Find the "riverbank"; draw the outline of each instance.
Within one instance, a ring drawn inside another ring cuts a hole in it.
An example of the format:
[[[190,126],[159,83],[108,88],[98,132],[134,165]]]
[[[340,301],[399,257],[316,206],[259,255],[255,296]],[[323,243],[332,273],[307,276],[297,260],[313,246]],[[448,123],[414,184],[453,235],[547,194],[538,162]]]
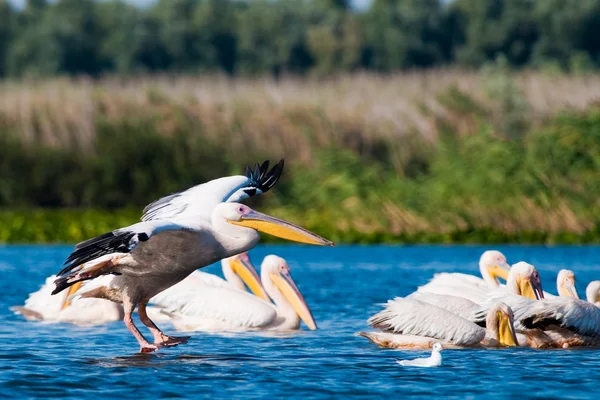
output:
[[[600,106],[600,76],[549,76],[537,73],[514,74],[501,70],[479,73],[437,71],[390,76],[359,75],[326,80],[214,80],[183,78],[130,81],[48,81],[35,85],[7,83],[0,93],[0,211],[0,242],[73,243],[137,221],[144,205],[162,196],[220,176],[242,173],[243,165],[286,157],[285,173],[275,188],[249,205],[300,224],[340,243],[600,243]]]

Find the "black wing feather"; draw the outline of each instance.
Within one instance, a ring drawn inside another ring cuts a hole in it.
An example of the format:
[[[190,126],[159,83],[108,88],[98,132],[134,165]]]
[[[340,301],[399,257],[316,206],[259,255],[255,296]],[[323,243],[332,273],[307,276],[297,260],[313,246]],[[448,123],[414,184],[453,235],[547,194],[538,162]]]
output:
[[[247,166],[245,169],[245,174],[251,181],[253,187],[259,188],[263,194],[274,186],[280,178],[283,171],[284,163],[284,159],[281,159],[277,164],[272,167],[270,171],[268,170],[269,166],[269,161],[267,160],[262,163],[262,165],[256,164],[253,170]]]
[[[65,262],[66,267],[59,272],[58,277],[67,274],[75,267],[95,259],[104,255],[118,252],[122,253],[126,253],[130,252],[130,247],[131,241],[136,235],[140,241],[148,240],[147,234],[140,234],[130,231],[118,232],[120,231],[113,231],[82,242],[76,245],[75,249],[69,256]]]

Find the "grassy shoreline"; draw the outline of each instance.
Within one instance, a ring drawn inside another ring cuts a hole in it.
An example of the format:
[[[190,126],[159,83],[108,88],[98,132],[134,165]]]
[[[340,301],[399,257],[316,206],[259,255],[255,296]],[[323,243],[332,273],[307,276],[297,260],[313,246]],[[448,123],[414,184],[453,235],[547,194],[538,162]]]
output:
[[[342,76],[327,80],[236,80],[197,78],[83,81],[55,80],[32,85],[27,83],[5,84],[0,93],[0,211],[0,242],[52,242],[73,243],[137,221],[144,205],[162,196],[222,176],[241,173],[243,165],[286,157],[285,172],[275,189],[248,205],[300,224],[339,243],[600,243],[600,75],[548,76],[537,73],[513,73],[500,69],[489,72],[432,71],[391,76],[375,75]]]
[[[70,245],[117,228],[139,222],[139,211],[131,209],[113,210],[32,209],[30,210],[0,210],[0,244],[61,244]],[[542,244],[547,245],[570,244],[574,245],[587,244],[600,244],[600,227],[580,234],[569,232],[560,232],[550,233],[537,231],[524,231],[511,233],[490,229],[469,229],[444,232],[420,231],[398,234],[381,231],[369,232],[335,229],[325,221],[321,223],[303,221],[302,218],[297,217],[292,220],[332,240],[338,244]],[[262,235],[261,243],[288,243],[268,235]],[[266,211],[278,215],[285,215],[284,211],[275,209]]]

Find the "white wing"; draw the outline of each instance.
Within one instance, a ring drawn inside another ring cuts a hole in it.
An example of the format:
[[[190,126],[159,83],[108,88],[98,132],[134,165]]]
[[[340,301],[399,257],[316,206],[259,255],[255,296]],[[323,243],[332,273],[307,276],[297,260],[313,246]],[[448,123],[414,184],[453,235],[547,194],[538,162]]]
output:
[[[550,325],[556,325],[582,335],[596,338],[600,338],[600,309],[592,304],[582,300],[564,297],[556,297],[556,298],[534,301],[531,306],[525,309],[521,318],[521,323],[527,328],[539,328],[544,329]]]
[[[178,291],[177,284],[151,299],[151,303],[161,306],[169,305],[163,309],[171,316],[173,324],[177,327],[185,327],[185,330],[240,329],[263,328],[274,322],[277,318],[277,312],[275,306],[251,294],[234,288],[202,286]]]
[[[474,313],[478,310],[479,305],[467,299],[461,297],[446,295],[440,295],[432,293],[415,292],[406,297],[406,298],[420,301],[440,308],[450,312],[470,321],[474,321]]]
[[[441,295],[447,295],[465,298],[475,303],[480,304],[486,300],[490,290],[482,279],[472,275],[457,273],[441,273],[434,275],[433,279],[425,285],[419,287],[416,291],[424,293],[431,293]]]
[[[164,197],[148,205],[143,212],[142,221],[179,218],[184,215],[192,215],[199,216],[209,221],[212,210],[218,204],[224,202],[238,202],[249,197],[266,192],[277,182],[283,170],[284,160],[282,159],[269,171],[269,162],[265,161],[260,167],[257,163],[253,171],[246,167],[246,176],[239,175],[216,179],[193,187],[184,191]]]
[[[410,360],[397,360],[398,363],[403,366],[424,367],[434,367],[441,366],[441,357],[435,357],[431,357],[414,359]]]
[[[470,274],[458,273],[436,273],[429,283],[433,285],[437,284],[448,285],[455,286],[453,285],[487,288],[488,286],[482,278]]]
[[[387,302],[385,309],[373,316],[368,321],[369,325],[379,330],[409,335],[424,336],[438,339],[444,342],[459,345],[473,345],[481,342],[485,336],[485,330],[473,323],[452,313],[435,306],[411,299],[396,298]]]

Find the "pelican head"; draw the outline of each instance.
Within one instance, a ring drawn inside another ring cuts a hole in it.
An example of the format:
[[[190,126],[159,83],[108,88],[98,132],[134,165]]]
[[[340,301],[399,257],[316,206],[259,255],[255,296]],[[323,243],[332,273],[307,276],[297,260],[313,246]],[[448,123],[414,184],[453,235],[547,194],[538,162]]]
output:
[[[563,269],[559,271],[557,278],[557,287],[558,295],[562,297],[571,297],[579,299],[579,296],[576,289],[576,285],[575,274],[569,270]]]
[[[596,305],[600,307],[600,280],[596,280],[589,283],[586,289],[586,295],[587,301]]]
[[[544,298],[541,282],[537,269],[532,265],[525,262],[519,262],[511,267],[506,286],[516,294],[527,297],[531,299],[538,300]]]
[[[505,256],[500,251],[492,250],[484,252],[480,258],[479,264],[481,275],[488,285],[492,287],[499,287],[499,282],[498,278],[502,278],[506,281],[508,279],[508,275],[510,271],[510,267]]]
[[[247,252],[244,252],[237,255],[224,259],[221,261],[223,273],[227,281],[231,283],[237,288],[241,290],[245,290],[244,283],[252,293],[266,301],[270,300],[266,293],[255,268],[250,260]]]
[[[289,265],[283,258],[273,255],[268,255],[264,260],[261,266],[261,274],[263,277],[263,281],[267,280],[275,286],[283,297],[291,306],[295,312],[304,322],[310,330],[316,330],[317,326],[311,312],[306,303],[301,293],[291,277]],[[275,302],[277,302],[277,295],[272,295]]]
[[[486,320],[487,329],[492,331],[500,346],[519,346],[514,327],[514,315],[512,309],[506,304],[502,302],[497,302],[489,311]]]
[[[256,211],[245,205],[238,203],[220,203],[213,212],[213,216],[224,217],[226,221],[230,224],[245,228],[243,231],[238,229],[234,232],[229,229],[228,234],[232,236],[243,237],[251,231],[258,231],[262,232],[291,241],[309,244],[325,246],[333,246],[334,243],[315,234],[303,228],[286,221]]]

